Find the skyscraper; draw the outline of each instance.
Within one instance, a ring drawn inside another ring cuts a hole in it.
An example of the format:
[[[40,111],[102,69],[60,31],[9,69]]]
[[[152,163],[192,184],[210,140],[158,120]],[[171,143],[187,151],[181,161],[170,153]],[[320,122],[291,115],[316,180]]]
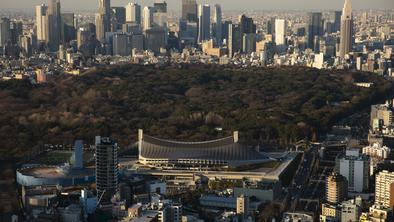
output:
[[[9,41],[11,37],[10,24],[10,20],[7,18],[1,18],[0,23],[0,47],[2,47]]]
[[[197,11],[197,5],[196,0],[182,0],[182,19],[191,22],[198,22]]]
[[[143,20],[142,27],[144,31],[151,28],[152,24],[153,16],[153,9],[150,7],[144,7],[143,12]]]
[[[96,27],[96,35],[98,40],[102,42],[103,42],[105,37],[105,33],[110,31],[111,25],[111,4],[110,0],[99,0],[99,10],[97,14],[96,15],[96,21],[95,19]]]
[[[200,4],[198,8],[198,17],[199,23],[198,41],[199,43],[205,40],[211,39],[210,38],[210,27],[211,29],[210,20],[210,6],[206,4]]]
[[[100,204],[104,204],[109,203],[112,197],[118,190],[118,146],[116,142],[112,139],[98,136],[97,135],[95,139],[96,155],[96,178],[97,194]]]
[[[347,189],[348,183],[345,177],[335,172],[334,172],[329,176],[327,177],[326,182],[326,201],[332,204],[336,204],[341,202],[346,199],[347,193]]]
[[[277,46],[281,45],[285,45],[286,43],[285,37],[286,35],[286,21],[283,19],[276,19],[275,22],[275,42]]]
[[[215,10],[214,21],[215,37],[214,35],[216,42],[220,45],[221,45],[222,39],[222,13],[221,6],[218,4],[215,5]]]
[[[62,41],[64,44],[76,39],[76,29],[75,18],[74,13],[62,13],[61,18],[62,24],[61,29],[61,33]]]
[[[242,34],[249,33],[256,33],[256,26],[253,21],[253,19],[244,15],[241,15],[239,18],[240,30]]]
[[[239,18],[240,35],[241,39],[240,44],[240,49],[242,49],[242,52],[250,52],[255,50],[256,40],[255,35],[256,37],[256,26],[253,21],[253,19],[248,17],[242,14]]]
[[[46,33],[46,27],[47,25],[45,17],[46,17],[47,10],[47,6],[45,4],[41,4],[43,5],[36,6],[36,30],[37,40],[40,41],[45,41],[46,39],[47,34]]]
[[[141,24],[141,6],[135,3],[129,3],[126,7],[126,22],[129,23],[134,23]]]
[[[48,23],[47,24],[46,28],[48,28],[47,37],[48,35],[47,42],[48,48],[52,51],[57,51],[59,47],[59,45],[61,41],[61,11],[60,0],[50,0],[49,3],[46,18]]]
[[[111,7],[112,15],[112,20],[111,18],[112,23],[111,26],[112,24],[111,30],[116,31],[121,30],[124,23],[125,25],[126,21],[126,8],[124,7]]]
[[[242,42],[242,39],[239,25],[235,24],[229,24],[228,33],[228,46],[229,57],[231,57],[235,54],[233,53],[240,51]]]
[[[342,13],[341,22],[340,38],[340,42],[339,57],[343,59],[347,53],[348,54],[352,49],[353,39],[353,26],[352,9],[351,0],[345,0],[345,2]]]
[[[153,26],[158,27],[165,28],[166,30],[167,26],[167,19],[168,21],[167,14],[167,4],[165,1],[161,2],[158,2],[158,1],[154,3],[153,12]]]
[[[323,28],[322,13],[318,12],[314,12],[312,13],[308,13],[308,17],[307,34],[308,44],[308,48],[312,49],[316,52],[318,51],[317,48],[318,48],[317,43],[318,45],[319,36],[320,38],[323,34]],[[317,41],[314,40],[317,39]]]

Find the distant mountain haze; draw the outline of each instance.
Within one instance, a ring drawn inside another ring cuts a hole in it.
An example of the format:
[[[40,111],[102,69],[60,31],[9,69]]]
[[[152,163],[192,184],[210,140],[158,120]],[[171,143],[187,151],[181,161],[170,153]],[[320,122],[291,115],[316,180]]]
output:
[[[326,10],[335,9],[340,10],[344,4],[344,0],[267,0],[199,0],[198,3],[207,3],[212,5],[218,3],[222,5],[223,10],[291,10]],[[394,0],[353,0],[353,8],[356,9],[394,9]],[[98,0],[61,0],[62,8],[66,10],[73,10],[77,11],[84,10],[95,10],[98,6]],[[46,0],[0,0],[0,9],[32,9],[36,5],[47,2]],[[155,0],[112,0],[112,6],[124,6],[129,2],[136,2],[142,5],[152,5]],[[181,0],[167,0],[169,10],[180,10],[181,6]]]

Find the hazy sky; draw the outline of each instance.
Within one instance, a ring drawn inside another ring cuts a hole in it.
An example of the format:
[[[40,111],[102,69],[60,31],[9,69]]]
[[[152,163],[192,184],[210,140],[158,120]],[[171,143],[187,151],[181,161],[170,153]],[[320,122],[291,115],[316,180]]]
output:
[[[223,10],[247,10],[251,9],[256,10],[273,10],[282,9],[286,10],[291,9],[299,10],[326,9],[341,9],[345,0],[198,0],[198,2],[206,2],[210,4],[220,3]],[[394,9],[394,0],[352,0],[354,9]],[[78,9],[81,10],[95,10],[98,4],[98,0],[61,0],[62,8],[66,10]],[[44,2],[47,0],[0,0],[0,8],[14,8],[27,9]],[[123,6],[130,2],[135,1],[143,5],[151,5],[155,0],[112,0],[112,5],[117,6]],[[181,0],[166,0],[169,6],[169,10],[180,10]]]

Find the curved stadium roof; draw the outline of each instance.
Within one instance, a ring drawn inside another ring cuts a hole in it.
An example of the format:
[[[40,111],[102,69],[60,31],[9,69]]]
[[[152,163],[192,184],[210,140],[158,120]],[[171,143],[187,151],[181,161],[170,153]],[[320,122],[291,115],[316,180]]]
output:
[[[152,159],[167,159],[171,160],[184,159],[212,160],[231,161],[237,161],[260,160],[268,159],[268,157],[254,150],[253,148],[242,145],[235,141],[234,137],[228,137],[220,139],[200,142],[184,142],[165,140],[146,135],[142,135],[140,143],[140,155],[145,158]]]

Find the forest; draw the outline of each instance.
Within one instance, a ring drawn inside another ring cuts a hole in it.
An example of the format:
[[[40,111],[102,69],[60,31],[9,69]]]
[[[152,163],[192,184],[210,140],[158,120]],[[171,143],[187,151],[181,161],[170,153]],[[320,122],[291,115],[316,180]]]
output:
[[[302,67],[251,68],[242,68],[211,65],[173,65],[161,66],[120,65],[92,69],[79,76],[55,75],[47,84],[35,85],[26,80],[13,80],[0,82],[0,157],[4,159],[24,156],[35,152],[46,144],[72,144],[75,139],[82,139],[92,144],[96,135],[107,136],[117,139],[123,150],[129,147],[136,141],[137,129],[142,128],[146,134],[168,139],[192,141],[206,140],[231,135],[232,131],[239,130],[242,143],[250,145],[259,145],[268,149],[288,146],[301,139],[315,140],[337,122],[354,112],[367,109],[371,104],[382,101],[393,93],[393,84],[376,74],[342,70],[320,70]],[[371,82],[375,85],[370,88],[355,87],[355,82]]]

